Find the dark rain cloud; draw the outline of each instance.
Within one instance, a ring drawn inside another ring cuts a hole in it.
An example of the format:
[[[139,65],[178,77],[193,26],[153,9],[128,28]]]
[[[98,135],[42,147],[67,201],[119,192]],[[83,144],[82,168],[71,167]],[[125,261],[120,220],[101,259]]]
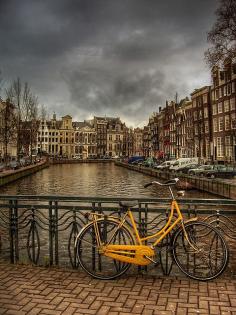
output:
[[[203,53],[206,48],[206,34],[213,24],[217,0],[200,0],[196,1],[182,0],[119,0],[53,0],[47,1],[25,0],[0,0],[0,68],[8,82],[18,76],[28,81],[43,103],[47,106],[49,112],[56,111],[59,116],[69,113],[77,119],[83,119],[93,115],[118,115],[133,125],[142,123],[154,111],[164,104],[166,99],[172,99],[177,91],[179,95],[184,97],[201,84],[209,84],[209,71],[204,63]]]

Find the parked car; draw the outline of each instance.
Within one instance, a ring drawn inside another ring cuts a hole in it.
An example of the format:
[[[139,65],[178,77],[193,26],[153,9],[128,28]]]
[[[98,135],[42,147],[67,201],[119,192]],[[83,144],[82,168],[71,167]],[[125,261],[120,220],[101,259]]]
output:
[[[212,169],[207,171],[204,175],[210,178],[222,177],[223,178],[231,178],[235,176],[236,176],[236,170],[232,167],[228,167],[224,165],[214,165]]]
[[[128,161],[129,164],[132,164],[133,162],[138,160],[139,161],[144,161],[144,157],[142,156],[133,156],[129,158]]]
[[[181,172],[182,173],[187,174],[190,169],[196,169],[201,165],[199,164],[189,164],[191,165],[184,166],[178,169],[177,172]]]
[[[131,163],[133,165],[138,165],[143,163],[143,159],[138,159],[140,160],[136,160]]]
[[[174,164],[169,167],[170,171],[177,171],[186,166],[193,164],[197,164],[198,163],[198,159],[197,157],[193,157],[191,158],[180,158],[176,160]]]
[[[21,164],[17,161],[12,161],[9,163],[9,167],[14,170],[16,170],[20,168],[21,166]]]
[[[165,170],[169,169],[170,166],[174,164],[176,160],[169,160],[171,161],[166,161],[162,163],[159,165],[155,166],[156,169],[161,170]]]
[[[1,163],[0,166],[0,172],[2,172],[6,166],[4,163]]]
[[[23,158],[22,158],[19,160],[20,166],[24,167],[30,165],[31,165],[31,161],[29,157],[25,157]]]
[[[189,169],[188,174],[191,175],[195,175],[204,176],[205,173],[206,175],[206,172],[214,168],[212,167],[215,165],[201,165],[197,168],[193,169]]]
[[[156,159],[152,157],[147,158],[145,161],[143,161],[142,165],[148,167],[154,167],[156,164]]]

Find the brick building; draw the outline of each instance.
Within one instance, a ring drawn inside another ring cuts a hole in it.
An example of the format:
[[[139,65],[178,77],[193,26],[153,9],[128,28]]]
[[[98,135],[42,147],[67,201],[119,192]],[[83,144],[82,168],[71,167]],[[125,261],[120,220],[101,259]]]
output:
[[[194,156],[199,158],[202,162],[204,162],[212,160],[212,152],[211,145],[212,141],[211,114],[211,105],[210,98],[211,86],[204,86],[203,88],[197,89],[191,94],[192,104],[192,113],[193,121],[192,119],[193,125],[192,124],[193,132],[193,142],[194,146],[193,148]]]
[[[212,126],[213,148],[212,153],[214,161],[218,162],[235,163],[236,161],[236,117],[235,100],[236,96],[235,92],[236,88],[236,64],[231,62],[230,60],[226,60],[222,69],[215,67],[212,70],[211,104],[212,116]]]

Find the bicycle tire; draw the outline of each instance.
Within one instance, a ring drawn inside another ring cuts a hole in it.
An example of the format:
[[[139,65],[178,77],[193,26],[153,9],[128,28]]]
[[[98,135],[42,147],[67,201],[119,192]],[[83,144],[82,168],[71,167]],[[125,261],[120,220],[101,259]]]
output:
[[[229,256],[229,252],[228,247],[222,235],[216,228],[209,224],[204,222],[197,221],[195,222],[190,222],[185,224],[185,229],[192,244],[198,248],[201,252],[197,252],[191,247],[184,234],[183,228],[181,227],[177,230],[173,237],[172,248],[173,259],[181,271],[189,277],[196,280],[205,281],[214,279],[221,275],[227,267]]]
[[[94,226],[93,221],[85,226],[77,236],[77,240],[75,245],[78,259],[79,263],[83,270],[94,278],[105,280],[109,280],[114,279],[120,276],[126,272],[129,268],[131,264],[118,261],[106,256],[99,254],[94,230]],[[105,220],[100,218],[97,222],[103,244],[105,245],[110,236],[114,233],[114,229],[119,225],[118,221],[109,218]],[[116,234],[113,238],[111,244],[122,244],[131,245],[135,244],[134,238],[128,228],[123,226],[118,229]]]

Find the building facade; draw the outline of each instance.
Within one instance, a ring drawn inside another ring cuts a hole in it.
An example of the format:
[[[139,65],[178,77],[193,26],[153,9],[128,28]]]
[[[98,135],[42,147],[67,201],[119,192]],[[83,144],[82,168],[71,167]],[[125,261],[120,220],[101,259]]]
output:
[[[211,120],[211,103],[210,99],[211,87],[209,86],[205,86],[195,90],[191,95],[192,102],[193,130],[193,134],[194,146],[193,150],[194,152],[194,156],[199,158],[202,163],[212,160],[212,143]]]
[[[222,69],[215,67],[212,70],[211,104],[212,116],[212,126],[213,148],[212,153],[214,161],[218,162],[235,163],[236,161],[236,108],[235,104],[236,92],[235,94],[236,86],[236,64],[231,62],[231,60],[226,60]]]

